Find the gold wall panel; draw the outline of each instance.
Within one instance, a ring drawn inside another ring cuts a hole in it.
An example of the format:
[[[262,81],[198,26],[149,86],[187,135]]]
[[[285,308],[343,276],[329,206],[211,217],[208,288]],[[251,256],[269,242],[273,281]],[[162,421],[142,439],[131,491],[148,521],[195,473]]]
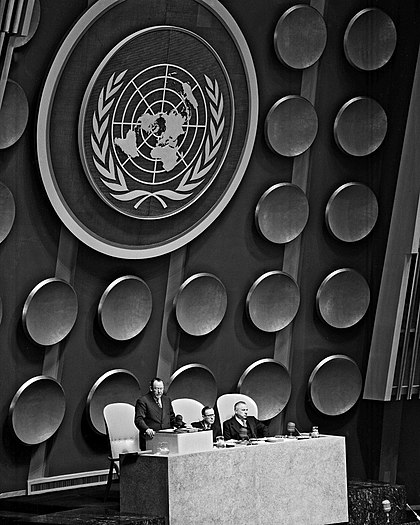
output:
[[[344,49],[347,60],[356,68],[363,71],[370,71],[378,69],[384,66],[391,58],[395,50],[397,39],[397,35],[395,26],[391,18],[384,12],[377,8],[366,8],[357,13],[350,21],[346,29],[344,37]]]
[[[3,100],[0,109],[0,149],[5,149],[16,143],[22,135],[25,130],[27,124],[29,113],[28,103],[26,95],[21,86],[12,80],[7,80]]]
[[[100,434],[106,435],[106,428],[103,415],[103,410],[106,405],[117,402],[128,403],[134,406],[140,395],[140,386],[138,380],[135,375],[127,370],[121,369],[115,369],[107,372],[100,377],[94,384],[90,390],[87,398],[86,407],[87,418],[89,423],[93,430]]]
[[[315,110],[311,103],[306,99],[297,95],[289,95],[280,99],[272,106],[267,115],[265,121],[265,137],[268,145],[274,152],[287,157],[294,157],[299,155],[306,151],[312,144],[315,139],[318,129],[318,118]]]
[[[362,377],[358,365],[350,358],[344,355],[333,355],[322,360],[311,373],[308,383],[309,397],[315,408],[325,415],[332,416],[336,416],[345,413],[353,407],[359,398],[362,390]]]
[[[363,184],[352,182],[341,186],[333,192],[327,204],[325,212],[325,219],[327,227],[331,234],[339,240],[346,242],[355,242],[364,238],[371,232],[375,225],[378,217],[378,203],[375,195],[370,188]]]
[[[33,445],[41,443],[47,440],[57,431],[61,424],[64,417],[66,405],[64,392],[62,387],[55,379],[45,376],[37,376],[25,382],[18,390],[14,396],[9,408],[9,414],[13,430],[18,439],[23,443],[29,445]]]
[[[331,273],[323,280],[317,292],[316,299],[316,304],[319,315],[329,325],[336,328],[347,328],[353,326],[363,318],[368,308],[370,301],[370,292],[369,285],[361,274],[354,270],[349,268],[342,268]]]
[[[144,329],[150,318],[152,311],[152,294],[147,284],[141,279],[135,276],[127,275],[114,280],[105,290],[100,300],[98,307],[98,317],[99,323],[104,332],[111,338],[119,341],[128,340],[136,336]]]
[[[258,416],[260,420],[267,420],[272,418],[279,414],[285,407],[289,400],[291,392],[291,379],[286,367],[270,358],[266,358],[255,362],[248,367],[243,373],[239,379],[237,387],[239,393],[247,395],[253,399],[257,403],[258,409]]]
[[[214,406],[217,398],[217,387],[215,377],[209,368],[200,364],[193,363],[184,366],[175,371],[170,378],[168,383],[167,392],[168,396],[172,399],[191,398],[201,402],[203,405]]]
[[[258,230],[263,237],[272,242],[278,244],[283,244],[289,242],[297,237],[303,230],[306,225],[309,215],[309,206],[307,198],[305,194],[298,186],[288,183],[279,183],[269,188],[261,197],[257,205],[255,212],[255,221]]]
[[[41,346],[49,346],[57,343],[66,337],[73,327],[77,317],[78,307],[78,303],[76,294],[72,286],[63,280],[56,278],[49,278],[36,285],[29,295],[25,302],[22,315],[23,327],[28,337]]]
[[[327,40],[327,30],[325,22],[319,11],[308,5],[295,5],[288,9],[280,18],[276,26],[274,36],[274,45],[277,56],[283,64],[293,69],[304,69],[309,67],[319,60],[325,48]]]
[[[3,242],[10,232],[14,222],[15,218],[15,203],[13,195],[8,187],[1,183],[0,184],[0,243]]]
[[[254,282],[249,291],[246,300],[247,313],[250,319],[256,327],[265,332],[275,332],[284,328],[293,320],[296,315],[299,308],[300,300],[300,291],[296,282],[291,276],[284,272],[280,271],[271,271],[262,275]]]
[[[365,156],[370,154],[377,150],[382,143],[386,135],[387,129],[387,117],[385,112],[381,105],[371,98],[359,96],[351,99],[342,106],[337,115],[334,124],[334,137],[337,144],[341,150],[353,156]]]
[[[221,322],[225,314],[227,307],[227,296],[225,287],[221,281],[214,275],[207,273],[199,273],[188,278],[181,286],[174,300],[175,314],[180,327],[188,334],[196,336],[206,335],[215,329]]]

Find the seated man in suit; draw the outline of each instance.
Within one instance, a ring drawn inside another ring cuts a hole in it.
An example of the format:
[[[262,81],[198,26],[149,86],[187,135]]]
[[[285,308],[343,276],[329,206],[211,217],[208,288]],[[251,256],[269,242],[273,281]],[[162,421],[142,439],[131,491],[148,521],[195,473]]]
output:
[[[223,434],[226,441],[231,439],[238,440],[247,440],[251,438],[266,437],[268,436],[268,428],[264,423],[252,416],[248,416],[248,408],[246,402],[242,401],[238,401],[234,406],[234,416],[223,423]]]
[[[202,414],[202,420],[200,421],[192,422],[191,425],[192,427],[201,429],[202,430],[213,430],[213,442],[217,436],[221,435],[221,430],[219,424],[215,420],[215,413],[214,409],[208,406],[204,406],[201,412]]]
[[[164,394],[164,382],[159,378],[153,378],[150,383],[150,388],[148,393],[136,401],[135,412],[135,424],[140,432],[140,446],[141,450],[146,450],[146,439],[151,439],[155,436],[155,431],[164,429],[173,428],[175,425],[175,416],[170,398]]]

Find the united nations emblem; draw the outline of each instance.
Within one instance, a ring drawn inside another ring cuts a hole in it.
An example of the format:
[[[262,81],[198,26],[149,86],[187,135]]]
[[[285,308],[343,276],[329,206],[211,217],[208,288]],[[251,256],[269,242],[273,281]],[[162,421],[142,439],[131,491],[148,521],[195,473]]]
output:
[[[64,225],[80,240],[93,249],[114,257],[133,259],[156,257],[176,250],[190,242],[207,229],[230,203],[246,172],[254,144],[258,120],[258,88],[253,60],[243,34],[230,13],[218,0],[184,0],[180,3],[154,0],[95,0],[75,23],[61,44],[52,62],[42,90],[37,118],[37,156],[39,169],[48,198]]]
[[[130,36],[112,50],[100,66],[86,92],[80,121],[81,153],[85,171],[93,187],[105,202],[120,212],[138,219],[159,219],[181,212],[202,196],[219,172],[229,146],[233,129],[233,103],[232,90],[225,68],[214,50],[196,34],[180,28],[157,27],[141,31]],[[179,40],[175,60],[162,63],[156,60],[156,55],[143,54],[145,49],[169,38]],[[204,54],[208,55],[205,68],[190,55]],[[122,70],[117,65],[129,63],[130,67]],[[135,60],[131,60],[135,49]]]

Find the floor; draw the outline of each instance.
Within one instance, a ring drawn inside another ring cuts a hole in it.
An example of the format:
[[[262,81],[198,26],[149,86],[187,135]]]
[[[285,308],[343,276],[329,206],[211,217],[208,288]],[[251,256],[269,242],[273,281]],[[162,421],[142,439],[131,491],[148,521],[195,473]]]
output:
[[[119,483],[113,483],[108,499],[104,503],[105,486],[100,486],[60,491],[37,495],[0,499],[0,525],[8,524],[21,525],[25,524],[74,525],[160,525],[165,522],[158,518],[146,518],[127,514],[123,515],[119,513]]]
[[[101,486],[67,490],[29,496],[23,496],[4,499],[0,499],[0,525],[8,524],[19,525],[39,524],[58,525],[164,525],[164,520],[160,518],[149,518],[127,514],[120,514],[119,509],[119,484],[114,482],[108,498],[104,503],[105,486]],[[414,525],[419,522],[412,513],[407,513],[407,519],[403,525]],[[355,521],[350,521],[356,525]]]

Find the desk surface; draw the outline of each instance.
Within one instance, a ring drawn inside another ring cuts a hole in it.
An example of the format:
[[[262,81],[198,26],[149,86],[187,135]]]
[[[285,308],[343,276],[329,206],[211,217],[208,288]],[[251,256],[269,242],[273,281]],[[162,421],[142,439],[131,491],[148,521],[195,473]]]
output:
[[[249,525],[323,525],[348,521],[345,451],[345,441],[343,437],[324,436],[318,439],[297,440],[289,439],[274,443],[261,442],[257,445],[242,446],[181,455],[171,454],[167,456],[149,455],[123,458],[121,464],[120,507],[122,512],[131,512],[152,516],[166,516],[168,524],[173,525]]]

